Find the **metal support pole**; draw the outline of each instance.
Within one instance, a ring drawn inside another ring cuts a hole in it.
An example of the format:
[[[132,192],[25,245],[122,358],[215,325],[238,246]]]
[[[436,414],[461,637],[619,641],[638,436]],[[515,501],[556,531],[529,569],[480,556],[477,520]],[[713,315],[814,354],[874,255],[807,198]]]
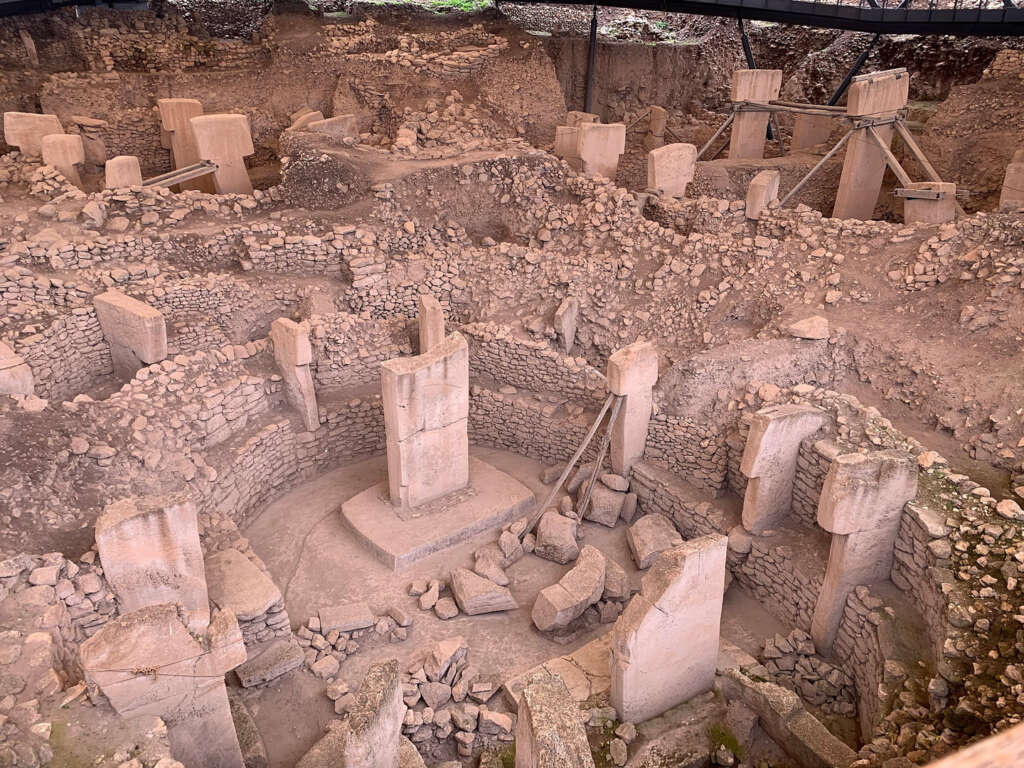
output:
[[[853,79],[859,72],[870,55],[874,47],[880,38],[880,33],[876,33],[872,39],[853,65],[839,86],[826,103],[830,106],[836,105],[846,91]]]
[[[585,89],[584,112],[592,113],[593,82],[595,71],[598,21],[597,16],[597,5],[595,4],[592,9],[592,16],[590,26],[588,52],[588,63]]]
[[[732,123],[735,117],[735,112],[732,112],[715,133],[698,152],[697,159],[699,160],[703,154],[707,151],[718,138]]]
[[[749,39],[745,30],[744,20],[741,15],[737,17],[738,28],[740,33],[741,41],[746,61],[749,69],[757,69]],[[774,140],[772,128],[770,122],[767,128],[767,140]]]
[[[784,206],[824,164],[842,148],[852,135],[856,129],[850,129],[839,141],[785,196],[779,203],[780,208]]]

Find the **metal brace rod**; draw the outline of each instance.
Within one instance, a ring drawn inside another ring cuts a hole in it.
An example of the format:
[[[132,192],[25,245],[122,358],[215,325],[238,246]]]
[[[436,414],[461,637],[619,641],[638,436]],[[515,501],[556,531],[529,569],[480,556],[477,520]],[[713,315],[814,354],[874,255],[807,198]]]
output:
[[[805,184],[810,178],[824,166],[826,162],[834,156],[845,144],[853,134],[856,129],[850,129],[835,145],[785,196],[779,203],[779,207],[783,207]]]
[[[887,144],[875,130],[874,126],[867,126],[861,130],[866,130],[868,134],[874,141],[882,152],[888,165],[893,171],[902,185],[908,186],[914,183],[893,154]]]
[[[900,120],[895,123],[895,128],[899,136],[929,177],[930,181],[941,182],[942,180],[937,171],[930,162],[903,121]],[[957,214],[962,217],[966,217],[966,213],[958,201],[956,204]]]
[[[701,157],[732,123],[735,118],[735,112],[731,112],[725,121],[708,141],[700,150],[697,156],[698,161]]]
[[[624,398],[622,395],[616,397],[608,422],[607,428],[600,445],[596,461],[592,470],[582,502],[576,508],[581,519],[585,513],[595,484],[609,446],[614,425]]]
[[[521,538],[534,529],[540,518],[549,506],[593,438],[612,403],[617,396],[609,393],[602,408],[582,443],[568,463],[556,483],[552,488],[542,505],[538,507],[529,519],[526,527],[520,536]]]

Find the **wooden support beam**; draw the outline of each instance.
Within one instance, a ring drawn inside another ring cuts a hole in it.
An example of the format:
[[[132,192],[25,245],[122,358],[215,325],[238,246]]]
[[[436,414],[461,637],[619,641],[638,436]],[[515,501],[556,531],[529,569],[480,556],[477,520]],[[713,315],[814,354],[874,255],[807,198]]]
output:
[[[878,134],[873,127],[869,125],[862,129],[866,131],[870,137],[878,146],[882,152],[889,166],[893,171],[902,185],[909,186],[914,182],[900,164],[887,145]]]

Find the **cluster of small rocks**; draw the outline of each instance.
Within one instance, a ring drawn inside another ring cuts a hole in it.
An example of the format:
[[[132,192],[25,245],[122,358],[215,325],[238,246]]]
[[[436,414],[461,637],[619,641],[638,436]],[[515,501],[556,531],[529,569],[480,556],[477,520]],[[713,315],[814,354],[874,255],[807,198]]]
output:
[[[364,602],[343,605],[322,608],[317,615],[309,618],[305,626],[299,628],[295,633],[298,644],[305,649],[305,663],[313,674],[324,679],[334,679],[337,675],[341,664],[348,657],[356,653],[368,643],[375,640],[387,642],[401,642],[407,640],[413,617],[399,607],[391,608],[386,615],[375,616]],[[340,696],[336,699],[336,710],[340,715],[349,700],[339,704]]]
[[[856,714],[855,685],[853,679],[840,668],[831,664],[816,654],[814,643],[807,633],[797,629],[785,637],[778,635],[765,641],[762,657],[766,668],[775,676],[788,680],[804,701],[828,713],[850,717]]]

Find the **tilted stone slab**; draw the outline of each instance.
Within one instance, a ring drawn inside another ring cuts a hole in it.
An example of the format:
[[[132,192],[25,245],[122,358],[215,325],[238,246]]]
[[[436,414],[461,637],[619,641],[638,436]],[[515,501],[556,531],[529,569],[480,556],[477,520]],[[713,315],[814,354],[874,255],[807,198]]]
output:
[[[655,513],[642,516],[627,531],[627,541],[638,569],[643,570],[649,568],[655,561],[660,553],[682,544],[683,540],[673,524],[662,515]]]
[[[353,114],[346,114],[307,123],[305,127],[308,131],[321,133],[336,139],[358,138],[359,134],[358,117]]]
[[[0,340],[0,394],[34,394],[34,378],[31,368],[27,365],[22,357],[14,353],[13,348]]]
[[[269,682],[301,666],[304,660],[304,654],[301,647],[290,637],[275,639],[263,645],[249,650],[249,655],[246,661],[234,670],[243,687],[252,687]]]
[[[95,528],[96,544],[106,577],[117,594],[121,611],[126,613],[160,603],[180,603],[185,611],[188,627],[193,631],[202,631],[209,622],[209,600],[195,505],[183,495],[168,497],[147,497],[120,500],[107,506],[98,518]]]
[[[519,699],[516,728],[516,768],[593,768],[594,763],[579,705],[571,697],[566,686],[560,678],[545,671],[530,674]]]
[[[263,614],[282,599],[281,592],[271,579],[247,557],[237,549],[229,548],[207,558],[205,562],[206,577],[210,600],[217,608],[231,610],[239,620],[250,621]]]
[[[130,378],[141,366],[163,361],[167,354],[166,324],[162,313],[153,307],[115,290],[111,290],[93,297],[93,301],[104,336],[109,344],[116,374],[122,378]]]
[[[358,602],[322,608],[318,611],[321,624],[321,629],[324,633],[334,630],[345,632],[366,628],[374,625],[375,621],[374,615],[366,603]]]

